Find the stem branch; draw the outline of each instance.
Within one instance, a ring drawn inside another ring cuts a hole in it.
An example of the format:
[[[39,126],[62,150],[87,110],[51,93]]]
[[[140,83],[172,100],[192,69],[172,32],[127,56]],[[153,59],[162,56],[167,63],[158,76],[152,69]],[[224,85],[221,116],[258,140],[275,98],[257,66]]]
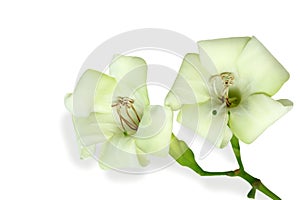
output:
[[[251,189],[246,197],[255,199],[256,190],[260,191],[269,197],[274,200],[281,200],[278,196],[270,190],[258,179],[254,177],[245,171],[244,168],[241,157],[240,150],[239,140],[234,136],[232,137],[231,142],[234,154],[240,168],[233,171],[215,172],[209,172],[204,170],[199,166],[194,157],[194,154],[191,149],[187,146],[185,142],[177,139],[173,134],[172,137],[172,141],[170,145],[170,149],[169,153],[180,165],[188,167],[201,176],[220,176],[239,177],[243,179],[251,185]]]

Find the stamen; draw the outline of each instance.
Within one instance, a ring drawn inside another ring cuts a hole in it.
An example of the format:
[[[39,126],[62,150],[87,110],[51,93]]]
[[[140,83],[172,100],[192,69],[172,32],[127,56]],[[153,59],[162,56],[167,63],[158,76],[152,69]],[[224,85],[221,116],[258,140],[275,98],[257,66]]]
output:
[[[133,120],[133,119],[130,115],[127,108],[126,110],[125,108],[126,112],[127,115],[133,123],[137,126],[139,125]]]
[[[120,108],[119,106],[117,109],[117,111],[120,121],[121,125],[124,131],[126,132],[125,129],[122,118]]]
[[[132,108],[139,122],[141,121],[139,116],[135,108],[134,107],[133,105]]]
[[[117,101],[110,106],[115,107],[116,107],[117,114],[118,114],[121,125],[124,132],[127,132],[125,126],[125,124],[131,129],[135,131],[138,129],[138,123],[140,122],[140,118],[134,106],[134,100],[130,98],[126,97],[118,97]],[[132,111],[134,113],[135,117],[133,117],[132,115]],[[131,114],[130,111],[130,110],[132,110]],[[134,118],[137,118],[135,120]],[[138,122],[136,122],[136,120],[137,120]]]
[[[224,86],[227,86],[228,87],[234,84],[234,77],[233,73],[229,72],[224,72],[220,74],[221,79],[223,80]]]
[[[209,81],[212,82],[213,88],[213,92],[214,90],[215,95],[219,96],[216,84],[216,78],[217,78],[221,77],[218,75],[214,75],[210,77]]]
[[[223,72],[223,73],[216,75],[211,76],[210,81],[212,82],[213,86],[214,93],[217,95],[218,99],[228,107],[232,106],[231,105],[231,103],[229,100],[229,87],[233,85],[234,83],[234,78],[235,80],[233,73],[229,72]],[[223,83],[223,88],[221,94],[218,92],[216,82],[216,78],[221,78],[221,79]]]
[[[123,120],[127,126],[133,130],[137,130],[138,126],[130,122],[122,116],[121,115],[121,120]],[[123,126],[124,130],[125,131],[126,131],[124,127]]]
[[[231,106],[231,102],[230,102],[228,97],[224,100],[226,100],[225,103],[226,101],[226,106],[229,107]]]

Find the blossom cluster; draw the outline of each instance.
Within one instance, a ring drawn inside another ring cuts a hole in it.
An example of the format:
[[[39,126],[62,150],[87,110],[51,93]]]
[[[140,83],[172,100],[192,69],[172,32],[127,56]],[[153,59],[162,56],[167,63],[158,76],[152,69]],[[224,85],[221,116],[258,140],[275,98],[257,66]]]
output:
[[[97,150],[100,166],[104,168],[137,168],[149,165],[149,156],[168,156],[172,132],[173,118],[173,111],[180,110],[176,120],[186,127],[205,138],[213,145],[222,148],[228,144],[233,135],[241,141],[248,144],[256,140],[264,131],[268,127],[292,108],[293,103],[286,99],[275,100],[271,98],[289,78],[289,74],[267,49],[254,37],[237,37],[231,38],[208,40],[198,42],[199,53],[189,53],[184,57],[176,79],[165,99],[165,105],[151,105],[148,97],[147,84],[147,64],[142,58],[122,55],[118,55],[114,58],[109,66],[109,74],[90,69],[84,72],[72,93],[67,94],[65,98],[65,106],[72,115],[82,159],[91,156],[96,152],[96,145],[101,143],[101,149]]]

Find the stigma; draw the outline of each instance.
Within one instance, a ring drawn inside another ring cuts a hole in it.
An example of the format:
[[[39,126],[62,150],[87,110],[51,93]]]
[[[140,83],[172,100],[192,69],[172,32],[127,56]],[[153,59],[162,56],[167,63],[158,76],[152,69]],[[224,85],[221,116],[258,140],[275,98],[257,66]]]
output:
[[[130,129],[135,131],[139,128],[138,127],[140,120],[140,118],[134,106],[134,99],[132,99],[128,97],[118,97],[117,99],[111,106],[116,109],[117,114],[120,121],[121,126],[125,134],[126,133],[127,134],[128,129]]]

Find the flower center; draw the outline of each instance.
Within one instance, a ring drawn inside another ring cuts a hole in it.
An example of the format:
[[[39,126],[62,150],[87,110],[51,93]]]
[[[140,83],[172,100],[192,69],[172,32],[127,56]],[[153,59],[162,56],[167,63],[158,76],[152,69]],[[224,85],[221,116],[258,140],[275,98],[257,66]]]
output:
[[[125,135],[129,134],[128,133],[127,130],[130,129],[135,131],[138,129],[138,125],[140,121],[140,118],[134,106],[134,100],[128,97],[118,97],[116,101],[112,105],[116,110],[123,130]]]
[[[235,78],[233,73],[231,72],[223,72],[223,73],[215,75],[214,75],[210,78],[210,82],[211,80],[213,86],[213,90],[219,100],[221,101],[222,105],[226,105],[226,107],[231,108],[236,106],[240,103],[241,99],[241,97],[240,90],[236,87],[234,85]]]

